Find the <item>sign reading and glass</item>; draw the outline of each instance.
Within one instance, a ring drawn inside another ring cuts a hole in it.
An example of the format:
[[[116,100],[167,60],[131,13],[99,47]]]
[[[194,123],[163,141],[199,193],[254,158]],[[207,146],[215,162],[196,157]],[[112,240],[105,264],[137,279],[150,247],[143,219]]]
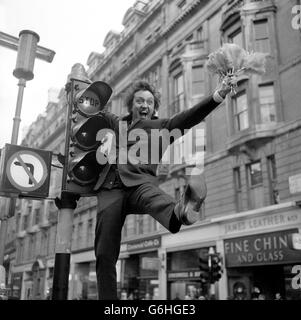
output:
[[[225,259],[226,267],[238,267],[258,265],[279,264],[289,264],[298,262],[301,263],[301,251],[292,250],[289,246],[289,234],[298,232],[297,228],[292,230],[288,230],[270,233],[259,234],[251,236],[228,239],[224,240]]]

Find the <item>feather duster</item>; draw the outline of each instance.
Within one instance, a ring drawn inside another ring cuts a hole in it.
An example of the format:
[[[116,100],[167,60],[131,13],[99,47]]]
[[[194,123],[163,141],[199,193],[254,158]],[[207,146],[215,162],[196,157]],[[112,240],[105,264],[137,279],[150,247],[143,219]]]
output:
[[[235,44],[229,43],[227,43],[223,45],[222,50],[223,53],[227,58],[230,62],[232,68],[231,68],[233,72],[236,72],[242,68],[244,64],[245,60],[247,56],[247,52],[243,49],[237,45]]]
[[[252,52],[254,53],[247,53],[247,55],[245,59],[244,64],[242,68],[243,72],[246,73],[252,74],[252,73],[261,75],[265,73],[265,61],[267,54],[256,52]]]
[[[236,77],[243,74],[261,74],[261,75],[265,73],[265,61],[267,54],[256,52],[248,52],[239,46],[235,44],[231,43],[226,43],[220,48],[214,52],[209,55],[206,65],[208,70],[213,74],[219,75],[219,79],[221,83],[226,77]],[[234,88],[235,85],[231,86],[231,90],[235,93]]]
[[[232,66],[231,63],[228,58],[220,48],[219,50],[218,50],[214,52],[209,55],[209,59],[207,64],[207,68],[213,73],[215,73],[221,76],[226,76],[227,73]]]

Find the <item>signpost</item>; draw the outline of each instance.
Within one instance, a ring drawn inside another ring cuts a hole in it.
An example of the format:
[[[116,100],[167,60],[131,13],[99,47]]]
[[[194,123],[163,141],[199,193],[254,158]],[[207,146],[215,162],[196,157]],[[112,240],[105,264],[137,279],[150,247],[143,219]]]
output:
[[[14,76],[19,79],[18,85],[19,87],[15,112],[15,116],[13,120],[13,128],[12,132],[11,143],[16,145],[18,142],[19,127],[21,120],[21,112],[24,89],[27,81],[33,79],[34,75],[33,71],[34,67],[35,58],[41,59],[48,62],[52,62],[55,52],[46,48],[38,46],[39,38],[38,34],[29,30],[22,30],[19,34],[19,38],[0,32],[0,46],[9,48],[18,52],[16,66],[13,72]],[[7,220],[9,216],[8,212],[14,212],[15,208],[15,198],[7,199],[7,205],[8,211],[4,212],[0,217],[1,221],[0,230],[0,266],[3,265],[5,246],[5,242],[7,230]],[[22,188],[22,182],[18,181],[15,181],[13,174],[11,174],[11,180],[16,182],[17,186]],[[30,164],[26,167],[30,172],[36,163],[26,162]],[[28,172],[22,164],[22,156],[19,162],[25,173]],[[35,177],[33,174],[30,181],[34,184]],[[15,164],[11,164],[11,169],[14,171]],[[1,159],[3,159],[3,154],[1,154]],[[28,192],[33,192],[37,190],[32,190]],[[4,196],[9,196],[4,194]]]
[[[48,151],[9,144],[6,144],[1,158],[0,171],[0,195],[14,197],[23,196],[35,198],[44,198],[48,196],[49,190],[50,176],[52,153]]]

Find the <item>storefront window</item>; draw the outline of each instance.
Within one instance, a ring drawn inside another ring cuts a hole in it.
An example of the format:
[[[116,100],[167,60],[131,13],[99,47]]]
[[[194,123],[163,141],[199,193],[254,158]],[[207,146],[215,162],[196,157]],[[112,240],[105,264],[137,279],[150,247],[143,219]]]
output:
[[[97,284],[95,268],[95,261],[90,261],[92,262],[79,263],[75,265],[75,269],[76,279],[73,284],[74,290],[72,299],[77,300],[98,300],[97,291]]]
[[[122,289],[123,298],[124,300],[126,295],[128,300],[132,299],[135,300],[155,300],[159,299],[158,292],[158,272],[160,267],[160,263],[157,251],[150,252],[138,254],[134,254],[125,260],[124,273],[124,277],[122,285],[121,283]]]
[[[209,247],[205,248],[193,249],[184,251],[172,252],[167,255],[167,262],[168,272],[167,276],[168,280],[168,284],[167,299],[176,300],[182,300],[209,299],[209,288],[208,284],[201,284],[200,275],[199,256],[205,257],[208,253]]]
[[[301,265],[301,253],[297,250],[291,249],[289,243],[289,234],[297,232],[297,228],[269,233],[263,233],[236,238],[228,239],[224,241],[225,263],[227,270],[229,299],[242,300],[240,299],[250,300],[248,299],[256,300],[260,299],[273,300],[280,297],[286,300],[297,300],[301,299],[301,294],[299,288],[294,288],[294,279],[300,283],[299,275],[294,274],[293,265]],[[252,224],[259,223],[266,220],[258,218],[257,220],[252,220]],[[280,220],[284,216],[279,215]]]

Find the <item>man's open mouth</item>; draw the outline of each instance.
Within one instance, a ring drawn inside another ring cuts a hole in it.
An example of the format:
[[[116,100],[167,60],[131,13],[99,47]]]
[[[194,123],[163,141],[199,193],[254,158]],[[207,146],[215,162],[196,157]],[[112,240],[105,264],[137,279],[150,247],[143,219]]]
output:
[[[141,118],[146,118],[148,115],[148,111],[140,111],[139,114]]]

